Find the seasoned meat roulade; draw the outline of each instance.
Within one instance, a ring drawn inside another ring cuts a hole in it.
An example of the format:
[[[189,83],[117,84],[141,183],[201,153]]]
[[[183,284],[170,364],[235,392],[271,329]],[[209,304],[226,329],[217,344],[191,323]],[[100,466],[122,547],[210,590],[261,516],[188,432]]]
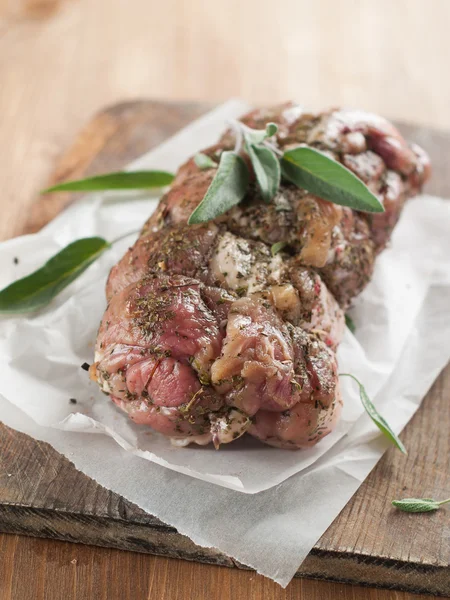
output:
[[[215,175],[215,168],[200,169],[192,158],[180,168],[174,182],[144,227],[139,238],[110,273],[106,292],[109,303],[99,330],[91,376],[134,422],[149,426],[172,439],[177,445],[228,443],[246,433],[272,446],[295,449],[313,445],[334,429],[342,406],[335,352],[344,332],[344,311],[370,280],[376,255],[386,246],[406,200],[420,191],[430,172],[429,159],[419,147],[407,144],[393,125],[381,118],[361,111],[335,110],[307,114],[294,104],[253,111],[241,119],[249,127],[260,129],[275,121],[279,130],[271,142],[280,152],[304,144],[326,153],[356,174],[382,202],[386,212],[371,215],[336,205],[283,181],[271,204],[263,201],[256,185],[252,182],[242,202],[214,221],[201,225],[187,225],[189,216],[203,198]],[[235,133],[230,129],[218,143],[203,152],[217,162],[223,151],[235,148]]]

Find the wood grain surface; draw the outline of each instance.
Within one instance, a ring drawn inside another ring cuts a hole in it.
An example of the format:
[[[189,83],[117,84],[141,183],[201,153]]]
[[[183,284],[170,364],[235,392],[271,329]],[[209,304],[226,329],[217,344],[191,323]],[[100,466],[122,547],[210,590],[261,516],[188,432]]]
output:
[[[450,79],[448,75],[450,2],[446,0],[281,0],[163,0],[0,0],[0,179],[1,199],[0,240],[21,233],[24,213],[32,205],[37,191],[46,181],[58,155],[95,111],[120,100],[147,97],[175,100],[223,100],[236,95],[258,105],[292,98],[312,108],[347,105],[368,109],[393,118],[450,129]]]
[[[304,575],[443,594],[450,593],[450,532],[448,510],[421,516],[398,513],[390,507],[390,498],[407,495],[449,497],[450,452],[448,434],[450,423],[448,406],[450,371],[447,367],[401,437],[411,452],[406,459],[393,449],[388,451],[355,496],[320,540],[298,573]],[[211,550],[198,548],[188,539],[78,472],[71,463],[47,446],[0,425],[0,530],[77,541],[214,563],[226,566],[236,566],[232,560]],[[208,105],[141,101],[121,104],[101,112],[84,129],[74,144],[59,162],[50,182],[55,183],[71,177],[97,173],[119,168],[206,110]],[[450,148],[450,135],[419,127],[403,126],[404,133],[427,148],[432,156],[435,173],[431,191],[445,195],[450,193],[450,181],[446,172],[446,157]],[[74,199],[73,195],[62,194],[38,199],[26,227],[27,231],[36,230]],[[3,538],[6,549],[15,542],[22,553],[34,543],[12,538]],[[117,553],[117,560],[128,564],[124,554]],[[260,580],[247,574],[247,583]],[[7,563],[9,550],[5,549],[3,562]],[[45,561],[40,581],[46,578]],[[430,431],[443,433],[430,437]],[[165,559],[164,565],[177,564]],[[135,558],[137,565],[146,559]]]
[[[254,573],[164,558],[103,548],[95,548],[67,543],[13,536],[0,535],[0,596],[2,600],[222,600],[428,600],[430,596],[419,595],[296,578],[285,591],[273,582]]]

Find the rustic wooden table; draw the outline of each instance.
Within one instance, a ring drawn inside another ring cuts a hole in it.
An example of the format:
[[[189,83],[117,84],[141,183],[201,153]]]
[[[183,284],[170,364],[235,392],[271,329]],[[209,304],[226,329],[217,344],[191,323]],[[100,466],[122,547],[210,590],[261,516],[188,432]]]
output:
[[[285,591],[273,582],[258,575],[244,571],[109,549],[8,535],[0,535],[0,596],[2,600],[234,600],[428,600],[430,596],[419,595],[303,579],[295,579]]]
[[[447,30],[450,4],[444,0],[360,1],[280,1],[275,15],[270,0],[213,2],[172,0],[160,3],[143,0],[0,0],[0,173],[1,199],[0,240],[22,232],[38,188],[46,181],[58,155],[93,111],[114,101],[141,96],[218,100],[237,94],[257,103],[299,98],[307,105],[352,104],[411,121],[450,128],[450,83],[443,75],[450,46]],[[253,573],[109,549],[0,534],[0,599],[5,600],[32,600],[145,599],[227,598],[284,599],[421,600],[422,596],[301,579],[293,581],[285,592],[273,583]]]

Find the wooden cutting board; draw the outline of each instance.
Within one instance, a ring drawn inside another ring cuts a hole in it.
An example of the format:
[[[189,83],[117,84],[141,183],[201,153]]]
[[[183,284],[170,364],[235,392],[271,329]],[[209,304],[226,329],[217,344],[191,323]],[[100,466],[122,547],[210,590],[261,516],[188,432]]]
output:
[[[422,515],[401,513],[391,508],[390,500],[397,497],[418,496],[445,498],[450,497],[450,365],[442,373],[426,397],[422,406],[400,436],[409,450],[407,459],[394,449],[388,450],[355,495],[318,542],[298,571],[298,575],[394,588],[418,592],[450,595],[450,509]],[[0,423],[0,531],[113,547],[241,568],[235,561],[213,550],[198,547],[187,538],[119,496],[103,488],[75,469],[72,463],[47,445],[10,429]],[[162,141],[210,108],[209,105],[136,101],[113,106],[94,117],[59,161],[51,183],[118,169]],[[399,124],[400,129],[408,138],[421,144],[430,153],[435,173],[428,192],[450,197],[450,174],[447,167],[447,158],[450,154],[450,134]],[[37,199],[26,232],[36,231],[74,200],[75,195],[61,194]]]

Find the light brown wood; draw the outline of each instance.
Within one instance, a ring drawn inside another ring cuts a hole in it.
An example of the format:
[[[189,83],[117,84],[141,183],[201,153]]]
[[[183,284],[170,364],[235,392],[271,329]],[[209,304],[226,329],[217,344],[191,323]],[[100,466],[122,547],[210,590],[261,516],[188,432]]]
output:
[[[388,501],[394,496],[424,494],[439,497],[448,495],[449,450],[447,432],[450,426],[447,400],[450,387],[450,369],[446,369],[428,396],[423,407],[405,430],[404,441],[411,450],[407,461],[395,450],[388,452],[359,491],[318,543],[300,570],[300,574],[421,591],[444,592],[450,589],[449,551],[445,511],[421,518],[394,512]],[[198,548],[191,541],[116,495],[102,488],[75,470],[73,466],[49,447],[3,427],[0,431],[0,464],[4,467],[3,478],[0,468],[0,530],[72,540],[231,566],[235,566],[232,560],[212,550]],[[52,183],[69,178],[118,168],[206,110],[206,105],[141,101],[120,104],[101,112],[84,129],[71,148],[63,155],[56,168]],[[445,195],[450,194],[450,187],[445,158],[450,150],[450,135],[425,128],[401,125],[405,134],[428,149],[434,164],[434,178],[431,191]],[[52,217],[75,196],[56,195],[37,199],[27,228],[34,231]],[[443,432],[439,443],[428,441],[428,431]]]
[[[5,600],[234,600],[426,600],[429,596],[418,595],[310,580],[294,580],[285,591],[271,581],[253,573],[210,566],[122,551],[7,535],[0,535],[0,597]]]
[[[213,0],[60,0],[59,9],[37,17],[28,7],[56,4],[56,0],[0,0],[0,181],[1,199],[0,240],[18,234],[36,193],[48,177],[56,157],[93,113],[106,105],[126,99],[145,97],[171,99],[219,101],[238,94],[253,103],[262,104],[292,98],[315,108],[339,104],[351,105],[373,110],[384,115],[418,123],[450,128],[450,80],[448,73],[450,3],[446,0],[278,0]]]
[[[145,100],[119,103],[101,111],[82,129],[75,141],[59,160],[46,186],[54,185],[72,179],[119,170],[130,161],[156,146],[186,125],[215,106],[210,103],[167,102],[143,101]],[[31,208],[23,228],[23,233],[31,233],[37,231],[53,218],[69,203],[76,199],[77,195],[66,193],[42,195],[36,199]]]

